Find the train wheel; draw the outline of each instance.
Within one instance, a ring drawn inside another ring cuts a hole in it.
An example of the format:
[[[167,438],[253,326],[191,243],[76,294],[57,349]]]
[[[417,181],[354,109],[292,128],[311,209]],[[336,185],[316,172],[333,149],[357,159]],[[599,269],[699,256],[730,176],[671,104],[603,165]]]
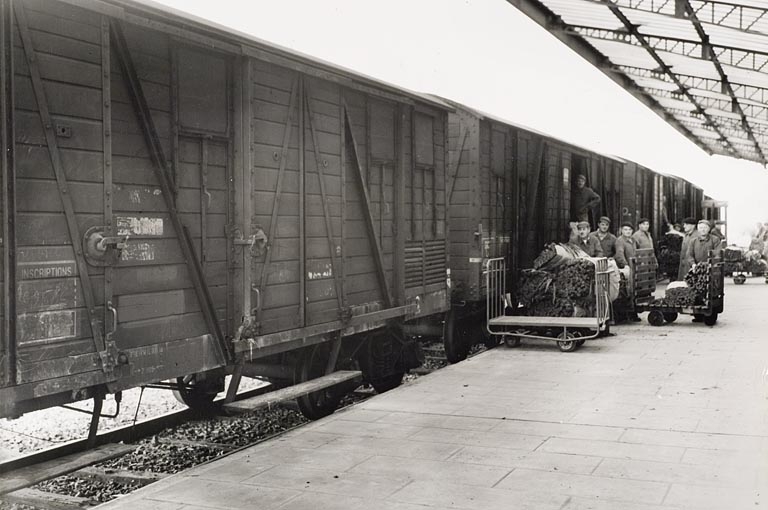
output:
[[[668,323],[672,323],[676,321],[678,317],[678,313],[676,312],[664,312],[663,315],[664,321]]]
[[[403,358],[402,343],[395,337],[396,333],[388,329],[370,335],[360,354],[360,363],[366,381],[380,394],[400,386],[406,371],[403,364]]]
[[[705,316],[704,319],[704,323],[708,326],[714,326],[717,322],[718,318],[718,314],[716,313],[711,314],[713,315]]]
[[[445,313],[443,325],[443,340],[444,348],[447,360],[453,364],[462,361],[467,357],[469,350],[468,342],[458,327],[459,322],[456,318],[456,313],[452,310]]]
[[[559,333],[558,338],[557,345],[561,352],[572,352],[576,350],[579,345],[573,333]]]
[[[201,374],[190,374],[176,379],[177,389],[173,389],[173,394],[176,399],[191,409],[200,412],[206,413],[213,412],[216,408],[213,402],[218,393],[223,390],[223,381],[220,377],[208,378]]]
[[[313,392],[298,398],[297,402],[299,409],[304,416],[311,420],[316,420],[331,414],[337,409],[342,398],[347,390],[337,386]],[[295,367],[294,382],[298,384],[325,375],[330,352],[330,343],[325,342],[306,349],[302,354]]]
[[[649,312],[647,320],[648,320],[649,324],[653,325],[658,327],[663,325],[665,320],[664,315],[661,311],[653,310]]]

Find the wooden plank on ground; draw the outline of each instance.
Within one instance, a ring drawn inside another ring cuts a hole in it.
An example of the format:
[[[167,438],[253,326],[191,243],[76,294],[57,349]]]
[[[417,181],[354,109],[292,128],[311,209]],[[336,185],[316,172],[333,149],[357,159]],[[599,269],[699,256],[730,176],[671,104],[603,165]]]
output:
[[[49,479],[64,475],[91,465],[124,455],[136,448],[132,445],[116,444],[108,444],[89,450],[69,455],[23,468],[0,475],[0,495],[2,495],[28,487]]]
[[[55,494],[33,489],[22,489],[2,496],[2,501],[6,503],[29,506],[42,510],[79,510],[97,505],[97,504],[86,498]]]
[[[348,381],[361,377],[362,373],[359,371],[337,371],[325,376],[314,379],[292,386],[240,401],[227,404],[223,406],[226,411],[236,413],[248,412],[273,405],[283,401],[290,400]]]
[[[94,479],[106,482],[113,482],[123,484],[133,484],[141,486],[147,485],[153,483],[169,476],[169,474],[146,471],[136,471],[117,469],[110,469],[90,466],[71,473],[79,478]]]

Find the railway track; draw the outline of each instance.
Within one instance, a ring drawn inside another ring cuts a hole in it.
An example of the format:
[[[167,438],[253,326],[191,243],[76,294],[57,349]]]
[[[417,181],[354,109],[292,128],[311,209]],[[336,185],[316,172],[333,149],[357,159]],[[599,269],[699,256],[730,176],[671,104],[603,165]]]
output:
[[[215,458],[262,442],[307,423],[292,402],[284,402],[277,406],[244,415],[203,415],[191,409],[170,412],[129,425],[102,432],[96,436],[96,448],[87,450],[86,439],[76,440],[0,462],[0,510],[75,510],[94,506]],[[406,380],[412,380],[440,369],[448,364],[440,344],[424,345],[425,365],[406,376]],[[363,387],[355,391],[342,402],[342,408],[369,398],[375,394],[374,390]],[[267,393],[266,387],[240,393],[236,400],[241,401]]]

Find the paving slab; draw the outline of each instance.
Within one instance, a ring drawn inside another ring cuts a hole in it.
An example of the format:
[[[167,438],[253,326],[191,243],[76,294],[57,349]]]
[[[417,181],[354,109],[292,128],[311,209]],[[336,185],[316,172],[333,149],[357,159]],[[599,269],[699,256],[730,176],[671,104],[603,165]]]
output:
[[[588,343],[574,353],[560,353],[553,343],[530,341],[515,349],[501,347],[434,373],[301,428],[156,483],[100,507],[106,509],[198,510],[252,508],[284,510],[367,509],[380,510],[493,509],[582,510],[742,510],[768,507],[768,318],[763,303],[768,302],[768,285],[727,286],[725,312],[715,327],[692,323],[687,315],[664,327],[652,327],[645,322],[612,328],[617,336]]]

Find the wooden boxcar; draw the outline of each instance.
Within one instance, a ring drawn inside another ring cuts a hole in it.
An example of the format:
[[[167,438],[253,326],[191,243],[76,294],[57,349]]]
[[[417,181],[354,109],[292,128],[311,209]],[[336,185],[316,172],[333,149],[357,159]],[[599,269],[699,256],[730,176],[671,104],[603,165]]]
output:
[[[176,388],[189,404],[208,403],[221,388],[224,373],[261,376],[286,386],[358,362],[365,376],[382,390],[397,385],[417,354],[402,331],[403,322],[449,309],[446,224],[446,106],[433,98],[412,93],[164,9],[126,1],[3,0],[0,111],[2,115],[2,331],[0,335],[0,418],[156,381],[179,379]],[[330,412],[332,405],[308,411],[317,415]]]
[[[621,199],[623,162],[617,158],[607,157],[455,102],[450,102],[456,111],[449,113],[449,215],[452,312],[447,319],[443,339],[448,359],[453,362],[463,359],[485,328],[486,285],[483,270],[488,258],[507,257],[508,284],[513,282],[518,269],[529,267],[544,245],[551,241],[566,242],[570,233],[571,195],[576,174],[585,174],[589,185],[601,196],[602,202],[590,213],[593,227],[602,214],[619,219]],[[486,337],[487,344],[494,343]]]
[[[658,239],[662,232],[659,226],[662,220],[661,209],[662,205],[661,194],[657,189],[661,181],[661,176],[648,168],[631,161],[625,161],[624,168],[622,196],[622,221],[629,222],[636,226],[638,221],[642,218],[649,218],[651,225],[651,232],[654,239]]]
[[[601,154],[525,128],[518,128],[518,193],[520,197],[520,213],[516,219],[522,242],[517,248],[518,268],[531,267],[534,259],[547,242],[567,242],[570,234],[569,222],[574,220],[574,213],[571,209],[571,195],[576,186],[575,182],[578,175],[584,175],[587,180],[586,185],[594,190],[601,198],[601,203],[589,211],[589,221],[594,230],[601,216],[611,217],[613,231],[619,222],[623,194],[622,179],[624,164],[622,159]]]

